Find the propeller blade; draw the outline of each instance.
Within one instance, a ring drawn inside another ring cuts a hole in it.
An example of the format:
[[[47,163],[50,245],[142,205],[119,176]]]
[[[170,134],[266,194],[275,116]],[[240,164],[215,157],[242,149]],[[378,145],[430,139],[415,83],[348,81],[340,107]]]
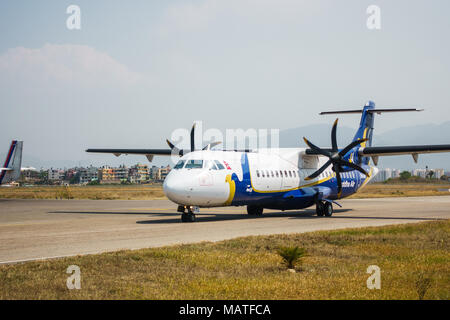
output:
[[[167,138],[166,141],[169,146],[172,150],[176,148],[174,144],[172,144]]]
[[[359,139],[361,140],[356,140],[349,144],[349,145],[339,152],[339,155],[342,157],[346,155],[349,151],[358,145],[367,141],[369,140],[367,139]]]
[[[304,179],[307,180],[305,181],[311,180],[315,178],[321,174],[328,166],[332,164],[332,161],[330,160],[328,160],[324,165],[312,174]]]
[[[217,145],[221,144],[223,142],[218,141],[217,142],[213,142],[205,146],[202,150],[209,150]]]
[[[310,148],[319,153],[325,156],[330,157],[330,156],[329,152],[325,151],[311,143],[311,142],[304,137],[303,138],[305,142]]]
[[[338,198],[342,197],[341,196],[342,190],[342,182],[340,174],[340,169],[338,165],[333,165],[333,170],[335,171],[336,175],[338,190]]]
[[[336,134],[337,128],[338,119],[336,119],[333,125],[331,133],[332,148],[333,152],[337,152],[338,150]]]
[[[364,169],[357,165],[353,163],[345,161],[342,161],[341,164],[352,168],[364,174],[368,177],[369,177],[369,175]]]
[[[173,152],[171,153],[175,153],[181,156],[183,155],[183,151],[179,149],[172,143],[167,139],[166,140],[166,141],[169,146]]]
[[[196,124],[194,123],[191,130],[190,137],[191,148],[191,152],[195,151],[195,138],[194,133],[195,135],[195,126]]]

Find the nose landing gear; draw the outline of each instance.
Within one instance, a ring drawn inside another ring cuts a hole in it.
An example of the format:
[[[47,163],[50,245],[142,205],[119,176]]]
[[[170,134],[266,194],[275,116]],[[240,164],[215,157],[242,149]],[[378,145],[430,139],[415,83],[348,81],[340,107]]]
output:
[[[194,206],[178,206],[178,207],[177,211],[182,213],[181,217],[181,221],[184,222],[194,222],[196,221],[196,217],[194,213],[195,212],[199,212],[199,208]],[[186,211],[187,209],[187,213]]]

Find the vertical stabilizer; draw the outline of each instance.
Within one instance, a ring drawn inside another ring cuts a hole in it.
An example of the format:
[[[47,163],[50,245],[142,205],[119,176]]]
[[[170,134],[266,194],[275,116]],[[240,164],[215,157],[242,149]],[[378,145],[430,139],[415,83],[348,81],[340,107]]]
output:
[[[13,140],[11,144],[10,148],[7,154],[6,159],[4,163],[3,168],[1,168],[0,179],[0,184],[8,183],[19,179],[21,172],[22,155],[23,141],[19,141]]]
[[[359,127],[354,137],[353,141],[361,139],[368,139],[367,141],[361,144],[361,147],[368,147],[372,146],[372,138],[374,127],[374,113],[368,110],[375,110],[375,103],[372,101],[368,101],[363,108]],[[364,164],[368,164],[370,159],[367,157],[363,157],[359,160]]]

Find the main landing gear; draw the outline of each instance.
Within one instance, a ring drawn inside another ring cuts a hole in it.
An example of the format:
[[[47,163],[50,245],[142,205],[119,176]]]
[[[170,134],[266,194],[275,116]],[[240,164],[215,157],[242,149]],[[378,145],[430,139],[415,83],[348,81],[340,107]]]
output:
[[[196,217],[194,213],[195,212],[199,212],[199,208],[194,206],[178,206],[178,207],[177,211],[182,213],[181,217],[181,221],[184,222],[194,222],[196,221]]]
[[[331,202],[325,201],[318,201],[316,204],[316,212],[317,216],[322,216],[331,217],[333,213],[333,207]]]
[[[261,216],[263,212],[263,208],[258,206],[253,206],[249,205],[248,207],[247,205],[247,213],[250,215]]]

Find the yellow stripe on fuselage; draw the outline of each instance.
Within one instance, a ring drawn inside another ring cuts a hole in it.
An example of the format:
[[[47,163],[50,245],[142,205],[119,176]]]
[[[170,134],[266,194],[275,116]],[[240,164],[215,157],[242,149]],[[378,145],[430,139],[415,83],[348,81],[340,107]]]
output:
[[[231,205],[232,201],[233,201],[236,189],[235,181],[232,180],[231,175],[232,174],[228,174],[226,177],[225,182],[229,183],[230,189],[229,197],[228,198],[224,204],[227,205]]]

